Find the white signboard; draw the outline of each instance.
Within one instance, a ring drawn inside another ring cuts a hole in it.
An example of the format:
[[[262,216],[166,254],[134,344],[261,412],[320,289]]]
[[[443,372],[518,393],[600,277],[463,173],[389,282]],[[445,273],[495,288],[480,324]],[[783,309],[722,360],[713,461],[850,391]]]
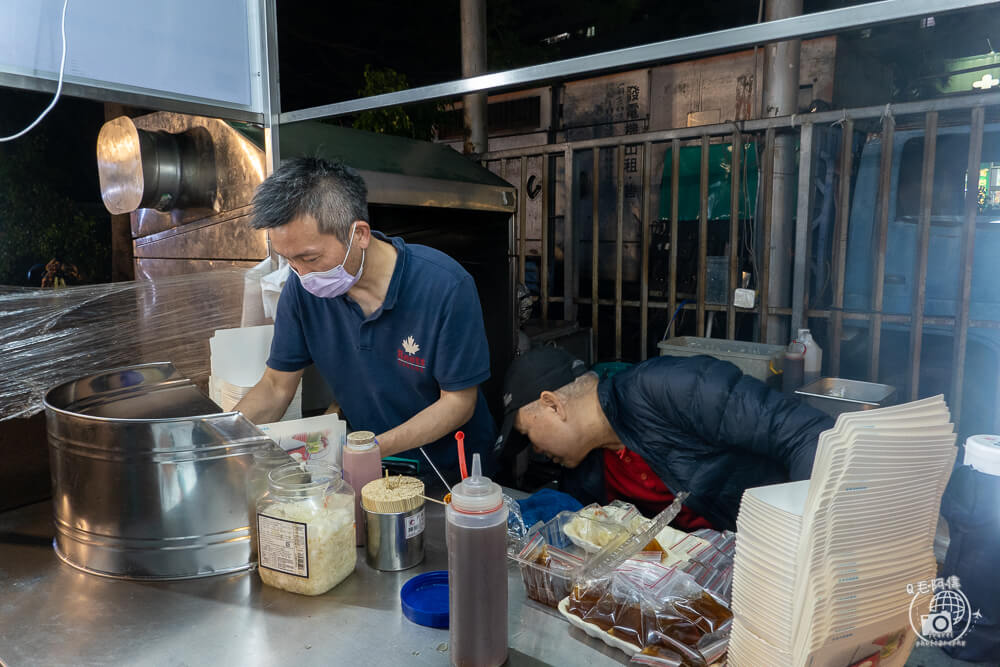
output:
[[[262,111],[259,69],[260,1],[254,0],[69,0],[66,17],[67,51],[64,82],[136,94],[255,112]],[[57,78],[62,47],[60,24],[63,0],[0,0],[0,84],[27,87],[16,76],[53,80]]]

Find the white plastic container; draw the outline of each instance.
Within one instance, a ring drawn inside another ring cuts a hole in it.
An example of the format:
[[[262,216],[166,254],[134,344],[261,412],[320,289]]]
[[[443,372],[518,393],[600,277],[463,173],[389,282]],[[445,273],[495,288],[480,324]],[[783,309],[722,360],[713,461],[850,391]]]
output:
[[[809,329],[799,329],[797,340],[805,345],[804,373],[808,380],[809,376],[817,376],[821,373],[823,352],[821,348],[812,336]]]
[[[966,440],[963,464],[970,466],[974,469],[992,476],[1000,476],[1000,435],[973,435]]]
[[[733,363],[744,373],[765,382],[775,374],[770,368],[780,369],[785,348],[781,345],[774,345],[744,341],[736,341],[689,336],[681,336],[662,341],[657,345],[661,356],[672,356],[687,357],[699,355],[707,355]]]

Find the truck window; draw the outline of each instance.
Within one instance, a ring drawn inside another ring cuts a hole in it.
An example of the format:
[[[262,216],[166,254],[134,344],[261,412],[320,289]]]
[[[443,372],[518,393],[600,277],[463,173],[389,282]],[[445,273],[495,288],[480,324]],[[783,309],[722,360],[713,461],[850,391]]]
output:
[[[968,154],[968,133],[939,135],[937,139],[931,215],[935,223],[942,224],[952,223],[959,224],[964,213],[964,203],[967,180],[966,173]],[[988,222],[1000,219],[1000,132],[984,133],[983,151],[979,172],[971,179],[979,194],[979,222]],[[896,219],[911,219],[915,222],[919,216],[920,193],[924,143],[923,136],[906,140],[901,154],[897,192]]]

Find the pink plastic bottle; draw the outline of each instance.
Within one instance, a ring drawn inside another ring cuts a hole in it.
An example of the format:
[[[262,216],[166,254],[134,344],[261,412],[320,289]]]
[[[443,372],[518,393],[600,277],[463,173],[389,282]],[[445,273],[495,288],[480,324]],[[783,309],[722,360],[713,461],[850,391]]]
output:
[[[373,432],[367,431],[355,431],[348,435],[343,452],[343,478],[355,491],[356,519],[356,537],[358,546],[364,546],[366,533],[364,512],[361,507],[361,490],[363,486],[381,476],[381,454]]]

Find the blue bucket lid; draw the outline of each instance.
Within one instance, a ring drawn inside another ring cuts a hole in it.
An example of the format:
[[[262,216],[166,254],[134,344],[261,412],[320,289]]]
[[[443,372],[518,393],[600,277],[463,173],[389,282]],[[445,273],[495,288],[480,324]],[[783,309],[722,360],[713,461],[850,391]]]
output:
[[[401,589],[400,595],[404,616],[415,623],[434,628],[449,628],[449,604],[448,575],[447,571],[433,571],[418,575],[408,580]]]

